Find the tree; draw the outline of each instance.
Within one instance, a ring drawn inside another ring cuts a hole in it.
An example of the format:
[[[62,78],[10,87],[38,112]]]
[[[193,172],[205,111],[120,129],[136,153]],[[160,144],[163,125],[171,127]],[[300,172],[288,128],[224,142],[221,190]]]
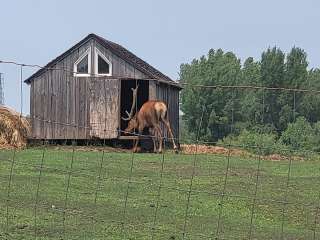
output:
[[[307,53],[299,47],[293,47],[287,56],[277,47],[268,48],[261,54],[261,61],[256,61],[251,57],[247,58],[241,67],[240,60],[231,52],[225,52],[221,49],[215,50],[211,49],[206,56],[194,60],[189,64],[182,64],[180,68],[180,81],[187,84],[181,94],[181,109],[184,113],[183,120],[191,137],[195,138],[200,121],[203,109],[205,109],[200,134],[201,139],[212,141],[216,141],[230,134],[237,135],[245,129],[256,132],[267,134],[272,133],[279,137],[287,129],[288,125],[300,117],[304,117],[311,124],[315,123],[320,120],[320,94],[304,92],[280,90],[222,88],[218,85],[228,86],[232,85],[255,86],[261,86],[279,88],[305,88],[315,90],[320,90],[320,69],[312,69],[308,71]],[[195,88],[191,85],[197,85],[218,86],[214,88]]]
[[[273,47],[262,53],[261,62],[261,82],[263,86],[270,87],[283,87],[285,68],[284,59],[285,61],[285,55],[279,48]],[[284,129],[279,123],[280,118],[279,114],[281,110],[281,106],[279,102],[279,92],[273,91],[266,91],[264,94],[264,108],[265,112],[263,113],[264,117],[264,123],[272,126],[276,131],[280,132]]]
[[[292,149],[296,150],[303,149],[308,150],[312,150],[315,145],[315,132],[310,123],[303,117],[299,117],[294,123],[290,123],[287,128],[283,133],[280,139],[281,143],[291,147]]]
[[[314,123],[320,120],[320,94],[318,94],[310,92],[307,92],[302,95],[299,105],[299,111],[300,115],[304,116],[309,122]],[[308,72],[307,79],[307,80],[305,84],[305,88],[312,90],[315,90],[320,91],[320,69],[312,69]]]
[[[180,76],[181,82],[191,84],[186,86],[181,95],[181,110],[185,113],[184,118],[189,132],[195,133],[200,121],[203,109],[205,108],[200,135],[201,139],[212,141],[215,141],[227,135],[231,130],[230,126],[232,121],[236,121],[239,116],[238,112],[234,111],[235,109],[240,110],[234,106],[237,92],[219,88],[194,88],[190,85],[200,84],[207,85],[231,85],[238,84],[240,78],[241,68],[240,61],[233,53],[229,52],[224,53],[221,49],[215,51],[211,49],[208,54],[207,57],[203,56],[198,60],[193,60],[191,64],[183,64],[180,68]]]
[[[240,101],[241,114],[242,116],[241,121],[243,122],[242,127],[251,128],[258,125],[262,123],[262,113],[263,109],[262,102],[262,98],[263,92],[260,90],[244,89],[241,94]],[[257,86],[261,86],[261,66],[259,62],[255,62],[253,58],[249,56],[249,58],[245,60],[243,65],[241,77],[241,84],[244,85]]]
[[[293,47],[287,55],[285,65],[285,75],[283,85],[283,87],[288,88],[300,88],[304,86],[307,80],[308,73],[307,69],[308,65],[306,52],[300,48]],[[279,115],[279,125],[281,130],[286,129],[289,123],[294,121],[297,117],[301,115],[301,103],[304,93],[283,91],[279,95],[278,101],[281,108]]]

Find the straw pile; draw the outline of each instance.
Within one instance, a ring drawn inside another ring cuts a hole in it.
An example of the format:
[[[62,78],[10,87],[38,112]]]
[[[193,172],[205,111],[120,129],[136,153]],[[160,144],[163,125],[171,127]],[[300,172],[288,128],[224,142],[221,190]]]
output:
[[[1,106],[0,107],[0,147],[2,148],[13,147],[19,147],[17,148],[25,147],[27,143],[27,137],[29,136],[30,132],[30,125],[28,121],[25,117],[21,116],[20,113],[17,112],[7,107]]]
[[[239,149],[230,149],[219,146],[201,145],[200,143],[199,145],[193,144],[181,144],[180,147],[182,152],[186,154],[192,154],[196,153],[203,154],[215,154],[226,155],[231,154],[229,155],[243,156],[247,156],[249,153],[247,151]]]

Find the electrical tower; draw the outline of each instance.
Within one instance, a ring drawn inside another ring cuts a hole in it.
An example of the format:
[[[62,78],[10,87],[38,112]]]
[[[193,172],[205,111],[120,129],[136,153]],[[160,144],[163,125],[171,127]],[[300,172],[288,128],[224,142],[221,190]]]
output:
[[[0,73],[0,105],[4,105],[4,84],[3,73]]]

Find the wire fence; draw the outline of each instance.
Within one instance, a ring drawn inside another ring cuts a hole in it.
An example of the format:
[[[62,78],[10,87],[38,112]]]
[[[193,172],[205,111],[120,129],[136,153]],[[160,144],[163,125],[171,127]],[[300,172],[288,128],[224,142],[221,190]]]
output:
[[[127,150],[110,148],[105,139],[100,147],[90,145],[90,139],[79,147],[77,139],[79,129],[90,130],[88,126],[62,122],[31,116],[31,121],[47,122],[55,126],[70,126],[73,133],[72,144],[68,146],[49,143],[48,139],[42,139],[41,144],[23,149],[0,149],[0,239],[204,239],[319,239],[320,195],[320,172],[319,155],[309,151],[283,149],[283,155],[275,159],[263,154],[265,146],[257,142],[251,146],[231,142],[209,142],[200,139],[200,133],[203,129],[203,119],[206,112],[206,106],[202,106],[197,124],[197,133],[193,142],[194,148],[186,154],[182,151],[178,155],[166,148],[161,154],[137,153]],[[292,93],[293,97],[289,104],[294,112],[297,104],[295,94],[320,94],[317,90],[294,89],[280,89],[251,86],[203,86],[193,85],[194,89],[211,88],[222,89],[231,93],[230,133],[235,129],[234,114],[237,100],[234,93],[243,89],[250,91],[260,90],[277,92],[284,91]],[[218,147],[223,153],[202,152],[203,145]],[[104,133],[124,131],[117,129],[107,129],[109,119],[104,118]],[[23,81],[23,69],[28,64],[18,64],[22,85]],[[249,154],[243,148],[255,148],[255,154]],[[133,134],[139,137],[153,137],[145,134]],[[261,99],[261,111],[264,112],[264,99]],[[171,142],[171,138],[164,138],[165,143]],[[184,142],[184,140],[175,136],[177,141]],[[21,100],[21,114],[24,106]]]

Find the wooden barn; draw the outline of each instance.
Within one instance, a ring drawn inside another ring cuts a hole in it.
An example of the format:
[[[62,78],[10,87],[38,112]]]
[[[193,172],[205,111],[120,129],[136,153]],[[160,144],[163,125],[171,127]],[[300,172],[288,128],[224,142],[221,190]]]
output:
[[[175,139],[179,137],[179,92],[181,88],[177,83],[120,45],[93,34],[89,35],[65,52],[50,62],[44,67],[24,81],[30,85],[30,117],[32,121],[32,138],[44,140],[62,140],[75,139],[79,140],[92,139],[126,139],[131,138],[123,133],[128,123],[121,118],[130,110],[132,102],[132,88],[139,84],[136,106],[138,110],[146,100],[158,99],[167,103],[169,118]]]

